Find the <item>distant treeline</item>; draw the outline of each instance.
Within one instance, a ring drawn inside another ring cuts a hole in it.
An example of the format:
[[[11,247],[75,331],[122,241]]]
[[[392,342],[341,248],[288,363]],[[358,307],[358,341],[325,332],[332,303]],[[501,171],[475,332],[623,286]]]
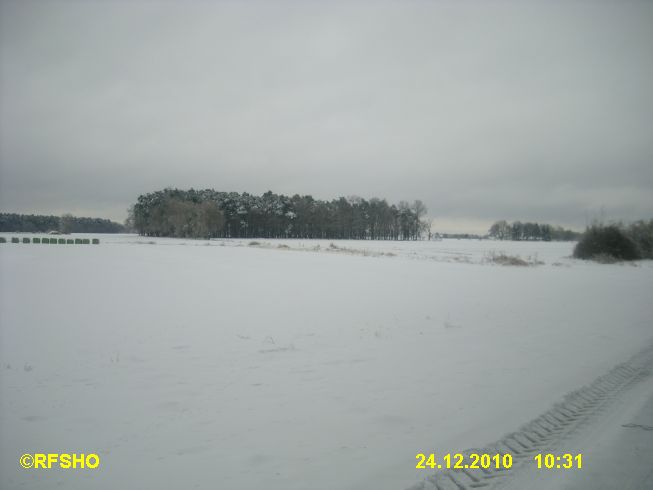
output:
[[[291,197],[269,191],[260,196],[244,193],[216,191],[212,189],[198,190],[182,190],[170,188],[139,196],[137,203],[131,209],[127,224],[142,235],[179,237],[288,238],[406,240],[419,238],[428,231],[429,225],[425,220],[427,209],[418,199],[411,204],[402,200],[398,205],[389,205],[385,199],[373,198],[368,200],[358,197],[340,198],[329,201],[318,200],[309,195],[301,196],[297,194]]]
[[[106,219],[82,217],[75,217],[69,214],[61,216],[29,215],[10,213],[0,213],[0,232],[41,232],[58,231],[64,233],[119,233],[124,231],[124,226],[120,224]]]
[[[434,235],[436,239],[473,239],[480,240],[488,237],[482,235],[466,233],[438,233]]]
[[[528,222],[523,223],[519,221],[508,223],[505,219],[494,223],[490,228],[488,233],[489,237],[501,240],[526,240],[555,241],[574,241],[579,239],[580,233],[557,226]]]

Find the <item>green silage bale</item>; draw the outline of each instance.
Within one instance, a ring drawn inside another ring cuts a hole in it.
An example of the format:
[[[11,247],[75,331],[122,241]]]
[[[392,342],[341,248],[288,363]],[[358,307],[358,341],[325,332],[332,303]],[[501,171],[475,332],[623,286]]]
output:
[[[49,239],[50,238],[44,237],[41,239],[41,243],[44,244],[49,244]]]
[[[12,237],[11,240],[12,243],[20,243],[20,241],[18,237]]]
[[[30,242],[30,238],[26,237],[23,237],[22,242],[22,243],[29,244]]]
[[[35,237],[34,239],[33,237],[32,243],[36,244],[40,244],[41,243],[41,239],[39,237]]]
[[[6,243],[6,238],[4,237],[0,237],[0,243]]]
[[[75,238],[74,240],[75,244],[82,244],[82,239],[78,238]]]
[[[82,243],[85,244],[90,244],[90,239],[86,238],[84,239],[82,239]]]
[[[55,238],[50,238],[50,244],[57,244],[58,242],[59,241]]]
[[[92,243],[95,244],[99,244],[100,242],[100,240],[96,238],[94,238],[93,240],[92,238]]]
[[[72,239],[66,239],[66,244],[74,244],[74,240]]]
[[[66,244],[66,239],[62,238],[59,238],[58,240],[58,244]]]

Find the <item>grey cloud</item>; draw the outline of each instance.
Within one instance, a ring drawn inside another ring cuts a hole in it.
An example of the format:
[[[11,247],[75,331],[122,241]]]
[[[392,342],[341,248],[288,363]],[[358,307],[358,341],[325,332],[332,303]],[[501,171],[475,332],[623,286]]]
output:
[[[256,192],[311,193],[323,199],[350,194],[424,200],[436,222],[457,219],[475,224],[496,219],[536,219],[582,227],[586,215],[604,209],[615,219],[647,218],[653,216],[653,99],[650,88],[653,84],[653,4],[644,3],[537,3],[353,2],[329,4],[301,2],[3,2],[0,14],[0,205],[3,210],[57,212],[76,209],[119,219],[138,194],[168,185]]]

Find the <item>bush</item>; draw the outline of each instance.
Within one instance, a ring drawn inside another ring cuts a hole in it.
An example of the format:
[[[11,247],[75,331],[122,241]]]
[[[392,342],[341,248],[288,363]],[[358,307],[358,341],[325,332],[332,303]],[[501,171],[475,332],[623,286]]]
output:
[[[530,264],[519,256],[511,256],[501,252],[499,253],[492,251],[486,256],[487,260],[493,263],[506,266],[527,266]]]
[[[638,246],[641,258],[653,259],[653,220],[646,222],[640,220],[629,225],[625,230],[628,235]]]
[[[23,237],[22,242],[28,244],[30,243],[30,238],[26,237]]]
[[[593,256],[592,259],[594,261],[601,264],[613,264],[621,262],[619,261],[621,260],[617,259],[611,255],[610,255],[602,253]]]
[[[596,225],[587,229],[575,246],[573,254],[575,258],[595,260],[596,258],[600,258],[602,262],[606,262],[607,257],[611,257],[617,260],[636,260],[641,258],[641,253],[636,243],[621,229],[615,225],[604,226]]]
[[[98,244],[100,243],[99,239],[95,238],[93,240],[92,238],[92,243],[94,244]]]
[[[18,237],[12,237],[11,240],[12,243],[19,243],[20,241]]]
[[[40,244],[41,243],[41,239],[37,237],[35,237],[34,239],[33,237],[32,243],[36,244]]]

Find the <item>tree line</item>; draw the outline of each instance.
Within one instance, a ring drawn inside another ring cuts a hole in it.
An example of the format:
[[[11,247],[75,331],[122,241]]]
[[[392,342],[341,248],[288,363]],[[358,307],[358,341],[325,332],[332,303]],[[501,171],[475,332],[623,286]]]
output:
[[[167,189],[141,195],[130,210],[127,225],[142,235],[156,236],[208,238],[218,237],[239,238],[286,238],[412,240],[418,239],[429,230],[430,224],[426,220],[427,209],[421,201],[417,200],[410,204],[404,200],[392,206],[384,199],[372,198],[368,200],[358,197],[341,197],[330,201],[314,199],[311,195],[300,196],[296,194],[291,197],[269,191],[259,196],[247,193],[221,192],[212,189],[198,190]]]
[[[69,214],[65,214],[62,216],[7,213],[0,213],[0,232],[43,232],[58,231],[64,233],[119,233],[124,231],[124,226],[120,224],[107,219],[83,217],[75,217]]]
[[[500,240],[515,240],[519,241],[524,240],[557,241],[577,241],[581,234],[577,232],[563,228],[559,226],[555,226],[533,222],[523,222],[517,221],[509,223],[503,219],[494,223],[489,230],[488,235],[492,238]]]

